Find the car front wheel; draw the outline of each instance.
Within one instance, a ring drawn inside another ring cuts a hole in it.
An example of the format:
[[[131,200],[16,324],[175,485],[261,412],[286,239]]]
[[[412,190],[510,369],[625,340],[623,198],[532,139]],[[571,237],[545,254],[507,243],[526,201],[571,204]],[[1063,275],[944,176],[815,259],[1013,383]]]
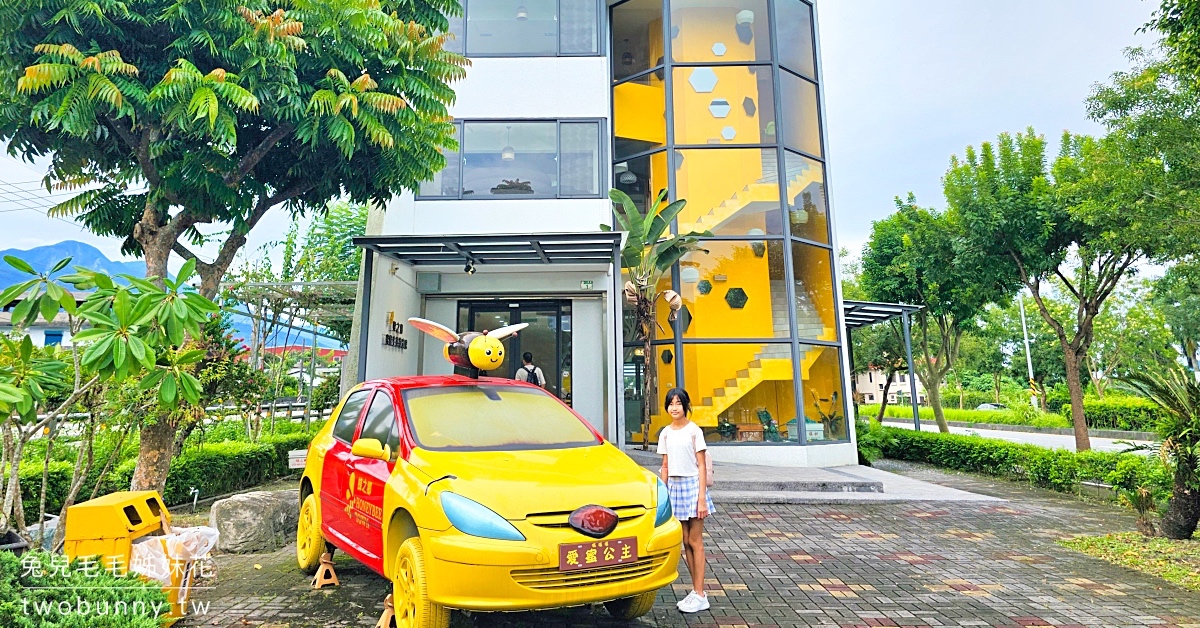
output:
[[[605,607],[613,618],[623,620],[632,620],[647,614],[652,608],[656,599],[657,591],[651,591],[637,595],[606,602]]]
[[[419,538],[414,537],[405,541],[399,550],[393,575],[393,599],[396,628],[447,628],[449,624],[450,612],[448,608],[428,600],[426,574],[424,562],[423,549]]]
[[[309,494],[303,499],[298,522],[296,549],[299,568],[310,575],[314,574],[320,565],[321,554],[327,551],[326,542],[322,534],[317,506],[317,498],[315,494]]]

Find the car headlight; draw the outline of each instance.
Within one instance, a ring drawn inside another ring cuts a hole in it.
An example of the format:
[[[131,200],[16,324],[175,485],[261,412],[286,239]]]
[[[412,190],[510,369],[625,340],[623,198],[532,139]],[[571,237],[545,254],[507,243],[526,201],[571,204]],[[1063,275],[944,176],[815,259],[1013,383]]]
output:
[[[657,510],[656,514],[655,527],[665,524],[672,518],[673,514],[671,506],[667,487],[660,478],[657,481]]]
[[[442,492],[440,496],[441,505],[451,524],[460,531],[469,535],[492,539],[521,541],[525,540],[525,536],[509,522],[495,512],[479,503],[451,492]]]

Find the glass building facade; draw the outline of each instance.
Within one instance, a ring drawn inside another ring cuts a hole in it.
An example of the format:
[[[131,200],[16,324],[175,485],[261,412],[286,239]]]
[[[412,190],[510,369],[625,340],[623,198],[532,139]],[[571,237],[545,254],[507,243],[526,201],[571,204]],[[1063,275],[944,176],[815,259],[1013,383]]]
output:
[[[712,232],[703,245],[708,251],[683,258],[658,287],[678,291],[684,303],[677,320],[668,322],[665,307],[659,307],[659,330],[652,340],[658,373],[650,440],[670,421],[657,401],[669,386],[683,385],[693,397],[693,418],[711,442],[736,443],[823,444],[849,441],[841,348],[843,330],[837,305],[833,242],[825,189],[826,168],[812,6],[803,0],[629,0],[611,6],[609,54],[612,81],[613,183],[645,209],[664,188],[671,198],[688,201],[673,227],[676,233]],[[640,440],[642,344],[627,313],[625,332],[625,406],[627,441]]]

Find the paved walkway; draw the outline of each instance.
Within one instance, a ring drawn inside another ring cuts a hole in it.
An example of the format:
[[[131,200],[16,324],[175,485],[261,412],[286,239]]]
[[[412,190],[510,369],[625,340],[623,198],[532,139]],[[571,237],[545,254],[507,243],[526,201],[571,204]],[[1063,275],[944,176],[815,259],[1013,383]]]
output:
[[[937,501],[835,505],[742,505],[721,503],[708,525],[710,611],[685,617],[673,605],[689,590],[685,568],[673,587],[662,591],[653,612],[635,625],[710,628],[741,626],[821,626],[831,628],[864,628],[870,626],[1120,627],[1125,626],[1200,627],[1200,594],[1060,548],[1053,541],[1071,536],[1133,529],[1132,517],[1115,507],[1088,503],[1003,480],[943,472],[920,466],[885,461],[882,466],[910,478],[1008,501]],[[373,626],[390,585],[341,555],[338,564],[342,587],[314,593],[296,567],[292,548],[266,555],[217,557],[215,588],[197,592],[197,599],[211,604],[207,615],[187,618],[182,626],[268,627]],[[619,626],[600,608],[578,608],[538,613],[454,615],[453,626]]]
[[[980,436],[1013,442],[1031,444],[1053,449],[1067,449],[1075,452],[1075,441],[1073,435],[1067,435],[1027,432],[992,430],[950,426],[951,433],[960,434],[976,434]],[[1115,439],[1091,437],[1092,450],[1119,452],[1127,449],[1128,445],[1120,443]],[[914,430],[912,421],[892,420],[884,420],[884,424],[890,427],[896,427]],[[922,420],[921,427],[923,432],[939,432],[936,423]],[[1149,441],[1135,441],[1130,441],[1136,444],[1150,444]]]

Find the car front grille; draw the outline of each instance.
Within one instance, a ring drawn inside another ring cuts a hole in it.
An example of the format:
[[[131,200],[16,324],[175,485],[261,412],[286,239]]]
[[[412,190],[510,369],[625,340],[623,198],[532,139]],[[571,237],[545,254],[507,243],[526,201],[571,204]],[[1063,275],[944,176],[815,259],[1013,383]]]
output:
[[[569,519],[571,512],[548,512],[546,513],[532,513],[526,516],[526,522],[536,526],[546,528],[569,528]],[[642,506],[636,505],[632,506],[625,506],[613,507],[612,510],[617,513],[619,523],[634,520],[644,515],[647,509]]]
[[[511,572],[513,579],[519,584],[528,588],[538,590],[565,590],[607,584],[637,578],[651,574],[663,565],[668,557],[666,553],[639,558],[636,562],[597,568],[564,572],[554,568],[518,569]]]

